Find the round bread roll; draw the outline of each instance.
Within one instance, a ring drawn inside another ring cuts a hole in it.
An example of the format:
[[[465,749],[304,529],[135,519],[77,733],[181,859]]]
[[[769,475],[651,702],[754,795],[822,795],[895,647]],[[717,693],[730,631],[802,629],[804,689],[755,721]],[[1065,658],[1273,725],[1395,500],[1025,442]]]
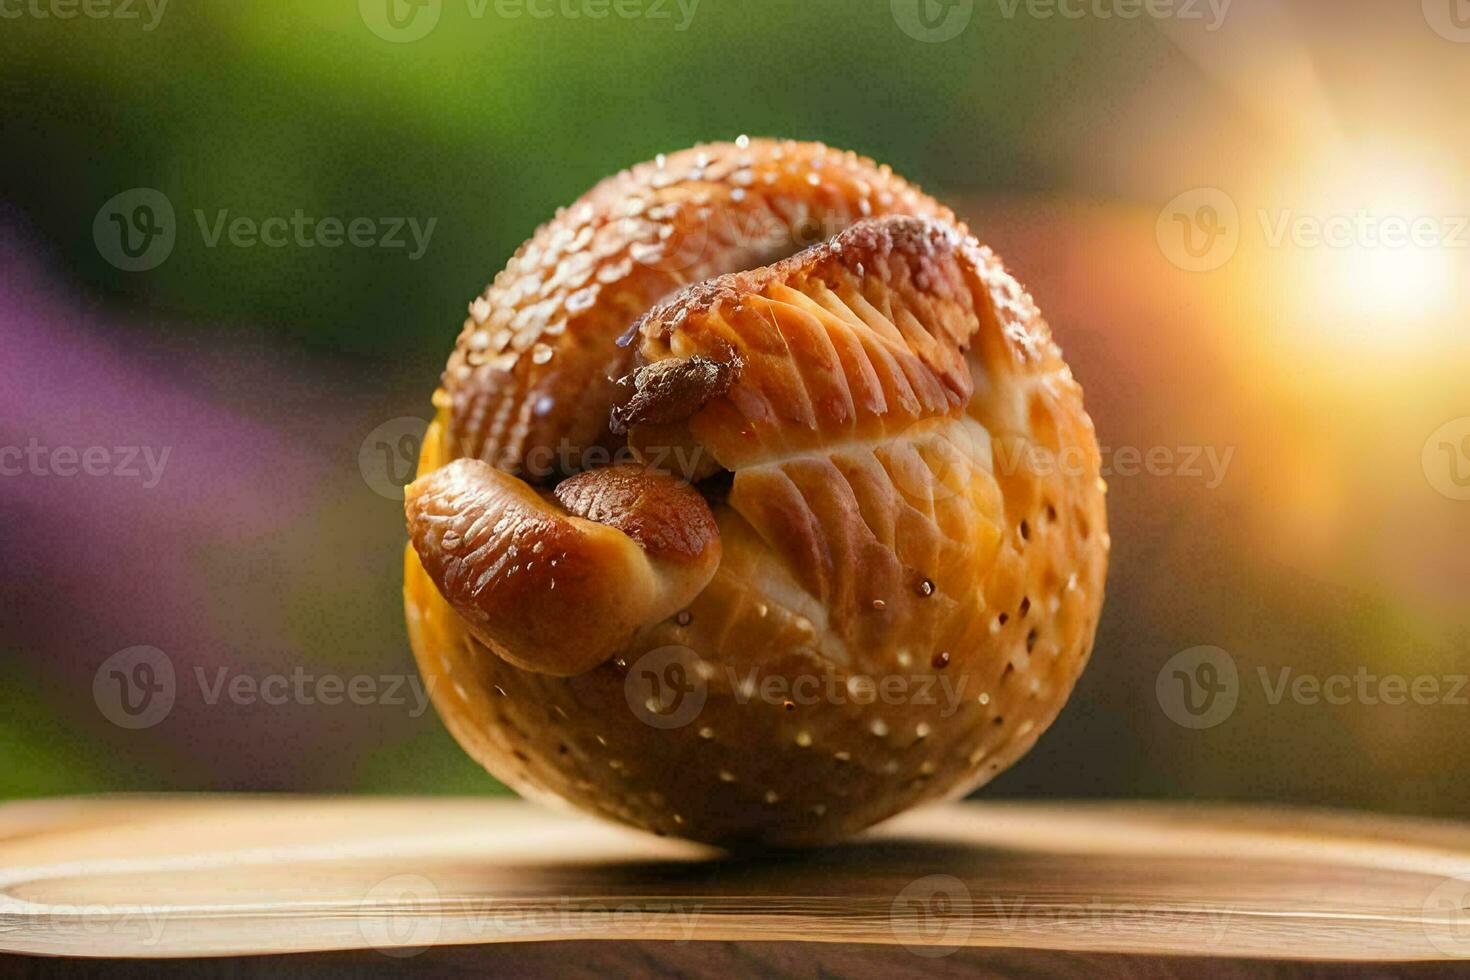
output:
[[[1031,298],[947,209],[874,162],[816,144],[743,139],[660,157],[603,182],[534,235],[474,303],[444,375],[416,480],[407,490],[406,611],[412,645],[438,710],[462,746],[497,777],[527,796],[561,800],[648,831],[732,846],[804,846],[837,840],[922,801],[968,793],[1018,759],[1056,716],[1089,657],[1101,606],[1109,545],[1098,449],[1080,391]]]

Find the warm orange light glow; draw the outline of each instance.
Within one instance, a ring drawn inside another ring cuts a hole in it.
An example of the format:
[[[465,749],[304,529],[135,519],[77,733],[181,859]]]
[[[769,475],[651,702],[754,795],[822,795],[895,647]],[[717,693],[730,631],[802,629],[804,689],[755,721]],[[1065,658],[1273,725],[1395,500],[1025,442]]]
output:
[[[1292,194],[1293,205],[1260,211],[1257,216],[1268,264],[1275,265],[1276,282],[1290,287],[1287,304],[1294,322],[1305,328],[1308,336],[1336,345],[1367,346],[1426,352],[1439,342],[1444,325],[1456,309],[1459,278],[1470,265],[1470,208],[1453,188],[1444,168],[1427,155],[1393,154],[1355,148],[1308,165],[1314,183]]]

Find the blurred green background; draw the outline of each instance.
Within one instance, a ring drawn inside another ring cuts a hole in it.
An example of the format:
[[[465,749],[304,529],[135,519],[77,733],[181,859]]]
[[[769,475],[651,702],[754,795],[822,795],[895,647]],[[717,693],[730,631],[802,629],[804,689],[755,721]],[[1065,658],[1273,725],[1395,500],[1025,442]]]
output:
[[[470,300],[542,221],[605,175],[664,151],[744,133],[823,140],[882,160],[952,204],[1034,292],[1084,386],[1105,447],[1229,450],[1230,468],[1218,485],[1186,475],[1113,475],[1114,566],[1096,654],[1068,709],[1036,749],[987,794],[1259,799],[1462,816],[1470,812],[1463,765],[1470,707],[1447,696],[1432,704],[1274,702],[1259,673],[1434,675],[1448,688],[1470,669],[1470,504],[1441,491],[1421,452],[1438,427],[1469,415],[1464,249],[1446,242],[1397,273],[1402,256],[1271,244],[1258,213],[1466,214],[1468,46],[1438,30],[1415,5],[1236,2],[1217,25],[1187,17],[1045,16],[995,0],[709,0],[634,4],[640,18],[568,16],[558,0],[547,18],[445,0],[428,35],[405,43],[384,38],[379,0],[316,0],[134,6],[139,18],[58,17],[50,0],[11,1],[0,27],[4,182],[0,187],[0,444],[170,448],[161,480],[0,476],[0,797],[161,788],[485,793],[499,788],[459,751],[432,713],[409,705],[207,703],[193,678],[295,672],[412,676],[400,605],[401,511],[361,468],[358,451],[380,425],[429,413],[428,399]],[[415,261],[403,249],[210,246],[195,217],[292,215],[435,220],[427,251]],[[1240,670],[1239,704],[1227,720],[1202,731],[1176,725],[1161,707],[1155,680],[1175,653],[1204,643],[1227,650]],[[177,242],[164,263],[141,273],[117,269],[94,241],[93,219],[112,196],[139,186],[161,191],[177,214]],[[179,675],[179,699],[165,720],[134,731],[109,722],[93,693],[106,658],[138,644],[164,650]],[[1180,268],[1159,235],[1159,216],[1180,193],[1221,188],[1238,208],[1240,247],[1227,264],[1201,273]],[[924,40],[922,25],[965,22],[955,36]]]

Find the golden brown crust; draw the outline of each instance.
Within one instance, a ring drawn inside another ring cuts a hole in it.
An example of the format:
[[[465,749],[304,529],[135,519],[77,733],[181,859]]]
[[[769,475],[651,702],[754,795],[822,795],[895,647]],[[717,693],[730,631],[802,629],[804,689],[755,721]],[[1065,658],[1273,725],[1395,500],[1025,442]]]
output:
[[[618,640],[610,659],[574,658],[556,637],[555,665],[584,664],[574,677],[501,652],[456,605],[447,569],[416,542],[406,556],[405,594],[413,645],[443,718],[472,755],[521,792],[560,798],[642,828],[717,842],[814,843],[843,837],[917,802],[973,790],[1024,753],[1060,710],[1089,655],[1101,605],[1109,542],[1097,444],[1076,385],[1031,298],[946,210],[869,161],[813,146],[752,141],[746,146],[699,148],[612,178],[541,231],[478,303],[445,378],[448,399],[426,442],[420,473],[432,474],[460,455],[482,456],[520,472],[528,452],[567,439],[622,445],[607,422],[615,404],[643,468],[700,480],[716,532],[664,538],[685,515],[679,497],[649,499],[636,487],[643,471],[622,469],[564,480],[550,502],[519,481],[531,514],[588,526],[605,550],[586,549],[605,583],[643,582],[631,635],[609,589],[574,603],[497,611],[513,624],[555,620],[582,645],[598,645],[592,619],[604,616]],[[504,344],[534,351],[537,324],[567,322],[549,359],[513,357],[502,374],[471,369],[472,329],[520,320]],[[779,217],[785,240],[731,234],[749,202]],[[626,209],[660,245],[630,269],[624,248],[636,236],[611,224]],[[595,294],[568,304],[561,277],[568,261],[601,284]],[[699,705],[673,719],[641,701],[688,689]],[[840,216],[803,241],[791,230],[816,215]],[[630,392],[605,380],[634,370]],[[910,217],[860,223],[871,212]]]
[[[813,143],[752,139],[696,147],[641,164],[605,180],[535,233],[473,304],[442,380],[450,402],[450,437],[455,455],[484,458],[509,471],[523,470],[526,453],[537,446],[567,447],[574,458],[587,447],[608,443],[607,408],[617,399],[614,380],[628,373],[632,351],[615,343],[650,306],[679,287],[717,275],[760,266],[827,238],[864,217],[893,213],[930,215],[952,221],[954,215],[889,170],[857,155]]]
[[[565,482],[558,493],[570,513],[533,491],[527,484],[480,461],[461,459],[425,474],[406,489],[406,509],[411,545],[441,594],[475,637],[501,658],[524,669],[563,677],[582,673],[606,661],[652,625],[689,602],[707,584],[720,560],[719,540],[709,508],[698,494],[669,477],[630,467],[607,469]]]
[[[702,558],[711,547],[717,546],[718,530],[705,498],[686,483],[670,475],[647,470],[642,466],[623,465],[588,471],[565,480],[555,489],[555,497],[572,514],[613,528],[627,535],[652,556],[674,560],[692,560]]]
[[[982,258],[978,245],[948,225],[928,219],[897,216],[863,221],[826,242],[761,270],[726,276],[687,288],[653,309],[639,324],[649,373],[670,359],[677,363],[719,358],[741,364],[738,385],[715,399],[691,426],[725,466],[736,471],[770,454],[787,454],[843,440],[879,438],[924,418],[955,412],[970,399],[973,384],[963,358],[985,297],[975,295],[973,276]],[[845,321],[820,305],[844,305]],[[903,313],[891,318],[882,311],[895,307]]]
[[[693,316],[710,313],[723,304],[739,304],[744,296],[761,293],[773,284],[833,274],[840,270],[861,280],[873,272],[881,273],[880,263],[887,263],[896,255],[909,266],[916,281],[928,278],[927,292],[944,293],[941,265],[963,249],[980,247],[973,239],[966,239],[953,223],[905,214],[861,220],[831,238],[765,267],[718,276],[686,287],[653,307],[637,321],[636,330],[645,336],[665,341],[678,325]]]

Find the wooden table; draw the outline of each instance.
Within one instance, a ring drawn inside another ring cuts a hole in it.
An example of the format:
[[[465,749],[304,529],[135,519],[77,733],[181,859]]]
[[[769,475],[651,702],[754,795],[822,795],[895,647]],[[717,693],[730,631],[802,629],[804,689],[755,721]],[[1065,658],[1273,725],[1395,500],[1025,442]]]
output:
[[[1277,809],[1135,804],[972,803],[916,810],[849,844],[814,853],[736,860],[702,848],[512,801],[444,799],[340,799],[200,796],[102,798],[0,805],[0,955],[0,974],[73,975],[80,970],[151,976],[169,972],[356,974],[373,967],[598,977],[655,972],[678,975],[1089,976],[1470,976],[1470,827],[1448,823]]]

